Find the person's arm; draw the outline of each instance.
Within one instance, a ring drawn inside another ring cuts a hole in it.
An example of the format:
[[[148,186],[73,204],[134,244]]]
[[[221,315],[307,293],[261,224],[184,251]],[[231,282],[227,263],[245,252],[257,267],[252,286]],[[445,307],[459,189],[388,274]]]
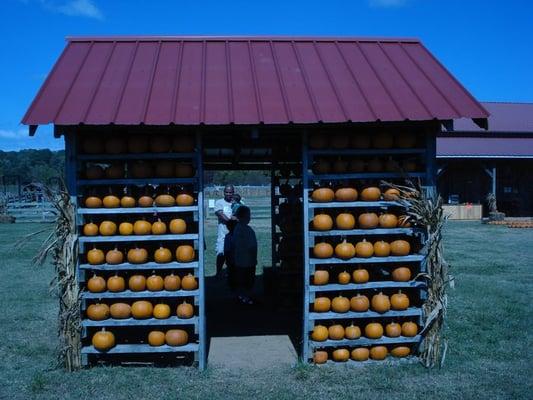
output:
[[[229,218],[224,214],[223,207],[221,200],[217,200],[215,203],[215,206],[214,211],[216,216],[217,216],[219,223],[227,224],[226,223],[232,218]]]

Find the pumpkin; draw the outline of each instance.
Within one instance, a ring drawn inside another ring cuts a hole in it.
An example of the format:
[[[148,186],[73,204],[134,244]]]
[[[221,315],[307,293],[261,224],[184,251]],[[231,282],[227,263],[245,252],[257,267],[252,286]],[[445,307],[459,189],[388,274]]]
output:
[[[328,339],[329,334],[328,330],[325,326],[321,325],[315,325],[312,332],[311,336],[312,340],[317,341],[324,341]]]
[[[153,314],[154,318],[159,319],[166,319],[170,317],[171,311],[169,305],[161,303],[160,304],[156,304],[153,309]]]
[[[332,217],[326,214],[318,214],[313,218],[312,225],[314,230],[321,231],[327,231],[332,229],[333,225],[333,222]]]
[[[348,202],[352,202],[356,201],[358,197],[358,193],[356,189],[352,188],[344,187],[345,188],[340,188],[336,190],[334,195],[336,200],[339,201]]]
[[[365,335],[367,338],[374,339],[378,339],[382,337],[384,332],[383,331],[383,326],[379,323],[375,322],[371,322],[365,326]]]
[[[155,347],[164,345],[165,343],[165,333],[161,331],[150,331],[148,337],[148,342],[150,346],[155,346]]]
[[[335,195],[332,189],[328,188],[320,188],[313,190],[311,197],[314,202],[330,202],[334,200],[335,196]]]
[[[317,243],[313,248],[313,254],[316,258],[320,258],[323,259],[332,257],[334,252],[333,248],[329,243],[321,242],[322,243]]]
[[[160,153],[169,152],[171,149],[171,143],[168,137],[160,135],[158,135],[150,138],[149,145],[150,151],[154,153]]]
[[[371,135],[358,133],[358,134],[353,135],[352,134],[350,144],[351,142],[351,147],[355,149],[366,149],[370,148],[371,142],[370,136]]]
[[[92,344],[94,348],[100,351],[106,351],[110,349],[115,346],[115,338],[112,332],[107,331],[103,328],[94,334],[92,338]]]
[[[409,337],[413,337],[417,335],[418,331],[418,326],[416,323],[407,321],[403,323],[401,328],[402,336]]]
[[[359,215],[358,220],[358,224],[360,228],[365,229],[372,229],[377,227],[379,223],[379,219],[377,215],[374,213],[363,213]]]
[[[128,262],[132,263],[133,264],[141,264],[147,262],[148,256],[147,250],[143,248],[139,248],[138,247],[128,250],[127,257]]]
[[[198,283],[195,277],[190,273],[189,273],[181,279],[181,286],[183,290],[196,290],[198,287]]]
[[[156,273],[152,273],[152,275],[147,278],[146,281],[146,286],[149,291],[159,291],[163,290],[164,286],[164,281],[162,277],[157,275],[154,274]]]
[[[191,318],[194,314],[194,309],[193,305],[190,304],[185,301],[182,302],[184,303],[179,304],[177,307],[176,313],[178,318],[187,319]]]
[[[360,347],[362,348],[356,348],[352,350],[351,355],[351,359],[355,361],[364,361],[368,360],[369,356],[369,349]]]
[[[374,148],[383,149],[389,148],[393,147],[394,142],[394,138],[392,134],[387,132],[380,132],[375,134],[374,134],[371,139],[372,139],[372,145]]]
[[[182,263],[191,262],[195,259],[195,252],[193,247],[189,245],[181,245],[177,247],[176,252],[175,251],[177,261]]]
[[[132,224],[129,222],[121,222],[118,229],[120,235],[125,235],[123,236],[131,235],[133,232],[133,224]]]
[[[168,331],[167,331],[165,335],[165,340],[168,346],[180,346],[184,345],[188,343],[188,334],[185,330],[179,329],[172,329]]]
[[[83,139],[82,144],[82,148],[84,153],[91,154],[97,154],[102,153],[104,152],[104,148],[103,141],[99,140],[94,140],[96,139],[92,137],[88,137]]]
[[[93,248],[87,252],[87,259],[88,263],[92,265],[96,265],[104,263],[105,257],[103,251],[99,249],[95,248]]]
[[[149,235],[151,232],[152,225],[148,221],[142,220],[136,220],[133,226],[133,231],[135,235]]]
[[[194,198],[191,194],[187,193],[181,193],[177,195],[176,200],[176,204],[179,206],[192,206],[194,203]]]
[[[381,196],[381,192],[379,188],[377,187],[366,187],[361,193],[361,201],[377,201],[379,200]]]
[[[186,233],[187,226],[185,221],[183,219],[175,218],[177,219],[172,219],[169,224],[169,229],[172,234],[182,234]]]
[[[195,141],[192,135],[185,134],[183,135],[175,136],[172,141],[172,150],[175,152],[182,153],[193,152],[195,147]]]
[[[180,289],[181,285],[181,281],[180,277],[172,273],[169,275],[165,276],[164,281],[164,289],[167,291],[175,291]]]
[[[345,259],[349,259],[355,256],[355,248],[353,244],[349,243],[344,240],[344,241],[338,244],[335,248],[335,254],[338,258]]]
[[[347,298],[339,295],[332,299],[331,306],[332,311],[339,313],[344,313],[350,310],[350,300]]]
[[[377,257],[388,257],[390,254],[390,244],[382,240],[381,241],[375,242],[374,245],[374,255]]]
[[[155,199],[155,205],[161,207],[170,207],[175,205],[176,203],[174,197],[168,194],[160,194],[162,195],[158,195]]]
[[[359,294],[358,294],[350,299],[350,307],[352,311],[357,312],[364,312],[368,311],[369,307],[369,300],[367,296]]]
[[[135,199],[133,197],[129,196],[124,196],[120,199],[120,203],[121,207],[126,208],[131,208],[135,207],[136,203]]]
[[[397,357],[399,358],[408,356],[410,353],[410,348],[406,346],[397,346],[392,349],[390,353],[391,353],[392,356]]]
[[[86,309],[87,316],[89,319],[97,321],[108,319],[110,314],[110,310],[108,305],[106,304],[100,303],[96,303],[88,306],[87,311]]]
[[[392,322],[388,324],[387,324],[385,328],[385,332],[386,336],[391,337],[397,337],[401,336],[401,325],[398,323]]]
[[[382,360],[386,358],[388,353],[387,347],[383,346],[375,346],[370,349],[370,358],[374,360]]]
[[[395,214],[386,213],[385,214],[381,214],[379,217],[379,226],[382,228],[396,228],[398,223],[398,219]]]
[[[117,230],[117,227],[115,223],[111,221],[104,221],[100,223],[99,227],[99,231],[102,236],[111,236],[115,234]]]
[[[354,282],[360,284],[365,283],[369,281],[369,274],[367,270],[362,268],[358,268],[353,271],[352,276]]]
[[[372,256],[374,252],[374,247],[371,243],[366,241],[366,239],[363,239],[363,241],[357,243],[355,247],[356,255],[358,257],[363,258],[367,258],[372,257]]]
[[[331,138],[331,142],[330,144],[332,148],[337,149],[344,149],[348,147],[349,145],[349,136],[345,134],[336,134]]]
[[[84,225],[83,230],[83,234],[86,236],[96,236],[98,233],[98,226],[95,224],[91,222],[89,223]]]
[[[113,195],[108,195],[103,198],[103,206],[106,208],[116,208],[120,207],[120,199],[117,197]]]
[[[114,136],[112,136],[105,140],[105,152],[108,154],[117,154],[124,153],[126,150],[126,144],[122,137]]]
[[[312,169],[313,173],[318,175],[321,174],[326,174],[330,173],[331,169],[331,166],[329,162],[323,159],[319,160],[313,164]],[[280,192],[282,195],[281,190],[281,186],[280,188]]]
[[[381,160],[377,158],[374,158],[367,162],[367,170],[370,172],[379,172],[383,170],[384,168],[383,164]]]
[[[333,172],[339,174],[346,173],[348,168],[348,162],[339,158],[333,163]]]
[[[394,310],[406,310],[409,306],[410,302],[408,296],[400,291],[397,293],[392,295],[390,299],[391,307]]]
[[[98,208],[102,207],[103,203],[101,199],[95,196],[90,196],[85,199],[85,206],[88,208]]]
[[[323,364],[327,362],[328,358],[328,353],[325,351],[315,351],[313,355],[313,362],[316,364]]]
[[[152,224],[151,229],[151,233],[155,235],[158,235],[165,234],[167,230],[166,224],[163,222],[158,217],[158,220]]]
[[[349,283],[351,278],[349,273],[345,271],[344,271],[338,274],[338,283],[341,284],[347,284]]]
[[[179,162],[175,164],[175,176],[179,178],[189,178],[194,176],[195,174],[194,168],[193,168],[192,164]]]
[[[397,147],[402,148],[411,148],[415,147],[417,139],[416,134],[411,132],[404,132],[400,134],[399,134],[394,137],[394,141]]]
[[[147,195],[143,195],[138,199],[138,203],[139,207],[152,207],[154,201],[152,197]]]
[[[391,274],[392,276],[393,281],[404,282],[408,282],[411,278],[411,272],[410,268],[406,267],[398,267],[393,270]]]
[[[314,302],[313,305],[313,311],[316,312],[327,312],[330,310],[331,306],[331,300],[327,297],[316,297]]]
[[[344,331],[344,337],[349,340],[353,340],[357,339],[361,337],[361,331],[359,327],[354,325],[352,321],[351,326],[346,327]]]
[[[154,252],[154,259],[156,263],[167,263],[171,262],[172,258],[172,254],[170,250],[161,246]]]
[[[125,170],[123,164],[114,163],[107,168],[105,170],[105,174],[106,178],[111,179],[119,179],[124,178],[125,174]]]
[[[126,319],[131,317],[131,307],[129,304],[123,303],[115,303],[110,306],[110,313],[112,318],[117,319]]]
[[[125,282],[124,278],[115,274],[115,275],[108,278],[107,283],[107,287],[110,292],[120,292],[125,290]]]
[[[343,326],[339,324],[331,325],[328,329],[328,335],[329,339],[334,340],[340,340],[344,338],[345,331]]]
[[[350,355],[350,352],[346,349],[337,349],[333,351],[332,356],[333,360],[337,362],[345,362],[349,359]]]
[[[104,278],[95,274],[93,274],[93,275],[87,282],[87,288],[90,292],[97,293],[102,292],[106,290],[106,283]]]
[[[136,154],[140,153],[144,153],[148,152],[149,146],[147,137],[142,135],[136,135],[128,137],[127,142],[128,152]]]
[[[87,179],[100,179],[104,176],[104,171],[102,167],[98,165],[91,165],[87,167],[85,171],[85,175]]]
[[[129,173],[131,178],[142,179],[150,178],[153,174],[153,169],[150,163],[146,161],[139,160],[132,163],[129,168]]]
[[[136,291],[134,292],[143,291],[146,289],[146,278],[142,275],[133,275],[129,278],[128,282],[128,286],[131,291]]]
[[[336,218],[336,227],[341,230],[349,230],[354,228],[355,226],[355,219],[353,215],[349,213],[340,213]]]
[[[365,170],[365,163],[363,160],[359,159],[355,159],[350,161],[348,169],[351,172],[357,173],[362,172]]]
[[[309,140],[309,147],[313,149],[323,149],[327,147],[328,143],[326,136],[323,134],[318,133],[310,135]]]
[[[376,312],[380,313],[384,313],[390,310],[391,306],[390,300],[388,296],[383,294],[381,291],[380,293],[373,296],[371,302],[371,308]]]
[[[313,280],[313,284],[316,285],[324,285],[328,283],[329,281],[329,272],[325,270],[318,270],[314,272]]]
[[[151,318],[153,313],[153,308],[152,304],[148,301],[143,300],[139,300],[134,302],[131,307],[131,313],[134,319],[144,319]]]
[[[402,215],[398,217],[398,227],[411,227],[410,217],[406,215]]]
[[[384,200],[389,201],[395,201],[399,200],[400,196],[400,192],[398,189],[394,188],[388,188],[383,194],[383,196]]]
[[[394,256],[407,256],[410,252],[410,243],[404,240],[396,240],[390,243],[391,253]]]
[[[170,160],[161,160],[156,163],[155,168],[155,176],[157,177],[166,178],[170,178],[174,176],[174,162]]]

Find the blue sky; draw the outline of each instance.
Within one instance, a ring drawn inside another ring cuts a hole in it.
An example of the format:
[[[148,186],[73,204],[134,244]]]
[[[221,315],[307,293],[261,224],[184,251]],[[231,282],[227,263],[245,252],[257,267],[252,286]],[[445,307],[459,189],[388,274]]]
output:
[[[533,101],[533,1],[424,0],[368,0],[288,1],[266,0],[262,1],[218,0],[189,1],[181,0],[1,0],[0,44],[1,48],[0,71],[0,150],[17,150],[23,148],[63,148],[62,140],[53,139],[51,126],[40,127],[35,137],[29,139],[26,127],[20,125],[20,120],[65,44],[64,38],[68,35],[147,34],[300,35],[395,36],[419,37],[452,73],[481,101]]]

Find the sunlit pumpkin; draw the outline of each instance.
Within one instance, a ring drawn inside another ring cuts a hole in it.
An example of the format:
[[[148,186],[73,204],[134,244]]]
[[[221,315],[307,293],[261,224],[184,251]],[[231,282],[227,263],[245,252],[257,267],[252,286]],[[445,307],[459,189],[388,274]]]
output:
[[[409,298],[406,294],[399,291],[399,292],[392,295],[390,299],[391,307],[394,310],[406,310],[409,306],[410,303]]]
[[[154,153],[160,153],[169,152],[171,149],[171,143],[168,137],[167,136],[159,135],[155,135],[151,137],[150,136],[149,145],[150,151]]]
[[[176,313],[177,317],[183,319],[188,319],[193,317],[194,313],[194,308],[192,304],[188,303],[184,300],[182,303],[177,306]]]
[[[114,163],[105,169],[105,175],[107,179],[119,179],[124,178],[125,174],[124,164]]]
[[[377,227],[379,223],[379,218],[376,213],[370,212],[366,213],[363,213],[359,215],[358,220],[358,226],[362,229],[372,229]]]
[[[345,271],[344,271],[338,274],[338,283],[341,284],[347,284],[349,283],[351,278],[349,273]]]
[[[131,317],[131,307],[129,304],[125,303],[113,303],[110,307],[110,314],[112,318],[117,319],[126,319]]]
[[[325,258],[329,258],[333,256],[334,250],[332,246],[328,243],[322,242],[321,243],[317,243],[313,248],[313,253],[314,257],[323,259]]]
[[[316,312],[328,312],[331,308],[331,300],[327,297],[316,297],[313,304],[313,311]]]
[[[136,292],[140,291],[144,291],[146,288],[146,278],[142,275],[133,275],[129,278],[128,282],[128,286],[130,290]]]
[[[370,303],[368,297],[364,295],[358,294],[355,295],[357,296],[353,296],[350,300],[350,307],[352,311],[357,312],[364,312],[368,311]]]
[[[91,222],[86,224],[85,224],[83,228],[83,234],[86,236],[96,236],[98,233],[98,225],[95,224]]]
[[[324,285],[328,283],[329,281],[329,272],[325,270],[316,270],[313,277],[313,284],[316,285]]]
[[[105,291],[106,289],[106,282],[104,278],[95,274],[93,274],[93,275],[87,282],[87,289],[91,292],[95,293],[99,293]]]
[[[155,235],[161,235],[166,233],[167,229],[166,224],[163,222],[158,217],[158,220],[152,224],[151,229],[151,233]]]
[[[177,261],[183,263],[190,262],[194,261],[195,257],[195,252],[193,247],[189,245],[181,245],[177,247],[176,252],[175,251]]]
[[[179,193],[176,197],[176,204],[179,206],[184,206],[182,207],[188,206],[192,206],[194,203],[194,198],[191,194],[184,192],[183,193]]]
[[[318,214],[313,218],[312,223],[313,229],[319,231],[327,231],[332,229],[333,225],[333,221],[330,215],[326,214]]]
[[[88,263],[92,265],[96,265],[104,263],[105,257],[104,253],[101,249],[93,248],[87,252],[87,259]]]
[[[95,349],[105,352],[115,346],[115,337],[113,333],[105,330],[105,328],[103,328],[94,334],[91,341]]]
[[[327,362],[328,358],[328,354],[326,351],[322,351],[318,350],[313,353],[313,362],[316,364],[323,364]]]
[[[354,282],[360,284],[365,283],[369,281],[369,274],[367,270],[362,268],[358,268],[353,271],[352,276]]]
[[[180,153],[189,153],[194,151],[195,145],[195,140],[193,136],[189,134],[178,135],[180,136],[174,136],[172,140],[172,151]]]
[[[172,234],[182,234],[186,233],[187,227],[186,223],[183,219],[177,218],[170,220],[169,227],[169,229]]]
[[[398,223],[398,219],[395,214],[385,213],[379,216],[379,224],[381,228],[385,228],[389,229],[390,228],[396,228]]]
[[[134,302],[131,307],[131,313],[134,319],[144,319],[151,318],[153,314],[153,305],[148,301],[143,300],[139,300]]]
[[[371,137],[372,142],[372,146],[375,148],[381,149],[385,149],[393,147],[394,143],[394,138],[392,134],[388,132],[378,132]]]
[[[368,360],[370,352],[368,348],[367,348],[359,347],[361,348],[356,348],[351,351],[351,359],[355,361],[364,361]]]
[[[329,339],[334,340],[340,340],[344,338],[345,331],[343,326],[339,324],[333,324],[335,325],[331,325],[328,329],[328,335]]]
[[[104,169],[99,165],[91,165],[87,167],[86,166],[85,174],[86,178],[92,180],[97,179],[101,179],[104,175]]]
[[[383,346],[375,346],[370,349],[370,358],[374,360],[383,360],[387,357],[388,351],[387,347]]]
[[[196,290],[198,287],[198,283],[195,277],[195,276],[190,273],[189,273],[183,277],[181,281],[181,286],[183,290]]]
[[[103,203],[101,199],[95,196],[90,196],[86,198],[84,203],[87,208],[98,208],[102,207]]]
[[[150,235],[152,226],[150,222],[143,220],[136,220],[133,226],[133,231],[135,235]]]
[[[100,223],[99,228],[99,233],[103,236],[110,236],[115,235],[116,231],[117,231],[117,227],[115,223],[111,221],[104,221]]]
[[[341,230],[350,230],[354,228],[355,226],[355,219],[353,215],[349,213],[342,213],[338,214],[335,221],[336,223],[336,227]]]
[[[164,281],[164,289],[167,291],[175,291],[180,289],[181,285],[181,280],[179,276],[172,273],[169,275],[165,276]]]
[[[389,201],[395,201],[399,200],[400,196],[400,192],[398,189],[394,188],[387,188],[383,194],[383,196],[384,200]]]
[[[125,282],[124,278],[115,274],[115,275],[108,278],[107,283],[107,287],[110,292],[120,292],[125,290]]]
[[[103,206],[106,208],[116,208],[120,207],[120,199],[116,196],[112,195],[108,195],[103,198]]]
[[[129,262],[133,264],[139,264],[146,263],[148,259],[148,254],[146,249],[137,247],[132,249],[128,250],[127,257],[128,262]]]
[[[372,257],[372,256],[374,252],[374,248],[372,243],[366,241],[366,239],[363,239],[363,241],[357,243],[355,247],[356,255],[358,257],[363,258],[367,258]]]
[[[311,197],[314,202],[330,202],[334,200],[335,196],[335,194],[333,190],[329,188],[318,188],[314,190],[313,191]]]
[[[332,311],[339,313],[344,313],[350,310],[350,300],[343,296],[339,295],[332,299],[331,306]]]
[[[172,258],[172,254],[170,250],[161,246],[154,252],[154,261],[157,263],[167,263],[171,262]]]
[[[128,137],[127,142],[128,152],[136,154],[148,152],[149,148],[148,140],[146,136],[142,135],[134,135]]]
[[[407,321],[402,324],[401,333],[402,331],[402,336],[411,337],[413,337],[417,335],[418,331],[418,326],[417,324],[413,322]]]
[[[118,229],[120,235],[129,236],[127,235],[132,235],[133,231],[133,224],[132,224],[129,222],[121,222]]]
[[[396,256],[405,256],[409,255],[410,251],[410,243],[404,240],[396,240],[390,243],[391,252],[391,255]]]
[[[337,349],[332,352],[332,359],[337,362],[345,362],[349,359],[350,353],[348,350],[343,348],[344,349]]]
[[[155,199],[155,205],[159,207],[170,207],[175,205],[176,203],[174,197],[168,194],[160,194],[162,195],[158,195]]]
[[[374,243],[374,255],[377,257],[388,257],[390,254],[390,244],[382,240]]]
[[[371,302],[371,307],[373,311],[380,313],[384,313],[390,310],[391,306],[391,303],[389,297],[381,292],[380,293],[373,296]]]
[[[379,200],[381,196],[381,192],[379,188],[377,187],[368,187],[364,189],[363,189],[361,193],[361,201],[377,201]]]
[[[401,336],[401,326],[400,324],[395,322],[391,322],[385,326],[385,332],[386,336],[391,337],[397,337]]]
[[[124,196],[120,199],[120,203],[121,207],[126,208],[131,208],[135,207],[136,203],[135,199],[131,196],[126,196],[128,195]]]
[[[166,332],[165,337],[166,344],[170,346],[182,346],[187,344],[188,342],[188,334],[185,330],[179,329],[171,329]]]
[[[165,333],[161,331],[150,331],[148,335],[148,342],[150,346],[159,347],[157,346],[161,346],[166,343],[165,342]]]
[[[358,326],[354,326],[353,321],[350,326],[346,327],[344,331],[344,337],[349,340],[353,340],[357,339],[361,337],[361,330]]]
[[[139,207],[152,207],[154,201],[152,197],[148,195],[144,195],[140,197],[139,196],[138,203]]]
[[[106,304],[100,303],[97,303],[89,305],[86,311],[87,317],[92,320],[98,321],[108,319],[110,315],[110,310],[108,305]]]
[[[368,323],[365,327],[365,335],[367,338],[374,339],[378,339],[382,337],[384,332],[383,330],[383,326],[379,323],[375,322],[370,322],[372,323]]]
[[[392,356],[397,357],[399,358],[408,356],[410,353],[410,348],[406,346],[397,346],[393,348],[390,353]]]
[[[336,257],[343,259],[349,259],[355,256],[355,248],[352,243],[348,243],[345,239],[335,247],[335,253]]]
[[[393,281],[404,282],[408,282],[411,278],[411,272],[410,268],[406,267],[399,267],[394,269],[393,269],[391,274],[392,276]]]
[[[322,325],[315,325],[312,332],[311,336],[312,340],[317,341],[324,341],[328,339],[328,335],[329,335],[327,327],[326,327]]]
[[[152,291],[159,291],[163,290],[164,286],[164,281],[162,277],[158,275],[155,275],[155,273],[152,273],[146,280],[146,286],[147,290]]]
[[[168,304],[159,303],[154,306],[153,310],[153,314],[154,318],[159,319],[166,319],[170,317],[171,311],[171,310]]]

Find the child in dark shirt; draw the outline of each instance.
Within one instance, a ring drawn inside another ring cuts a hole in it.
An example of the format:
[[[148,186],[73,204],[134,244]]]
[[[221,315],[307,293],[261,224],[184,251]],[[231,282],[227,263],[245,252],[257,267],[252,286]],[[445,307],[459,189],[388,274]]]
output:
[[[224,250],[227,255],[228,265],[228,282],[231,289],[237,293],[238,299],[242,304],[254,304],[250,296],[254,284],[255,276],[255,270],[257,263],[257,239],[254,231],[249,225],[251,214],[250,210],[247,206],[241,205],[237,210],[236,215],[237,221],[230,231],[226,236]]]

